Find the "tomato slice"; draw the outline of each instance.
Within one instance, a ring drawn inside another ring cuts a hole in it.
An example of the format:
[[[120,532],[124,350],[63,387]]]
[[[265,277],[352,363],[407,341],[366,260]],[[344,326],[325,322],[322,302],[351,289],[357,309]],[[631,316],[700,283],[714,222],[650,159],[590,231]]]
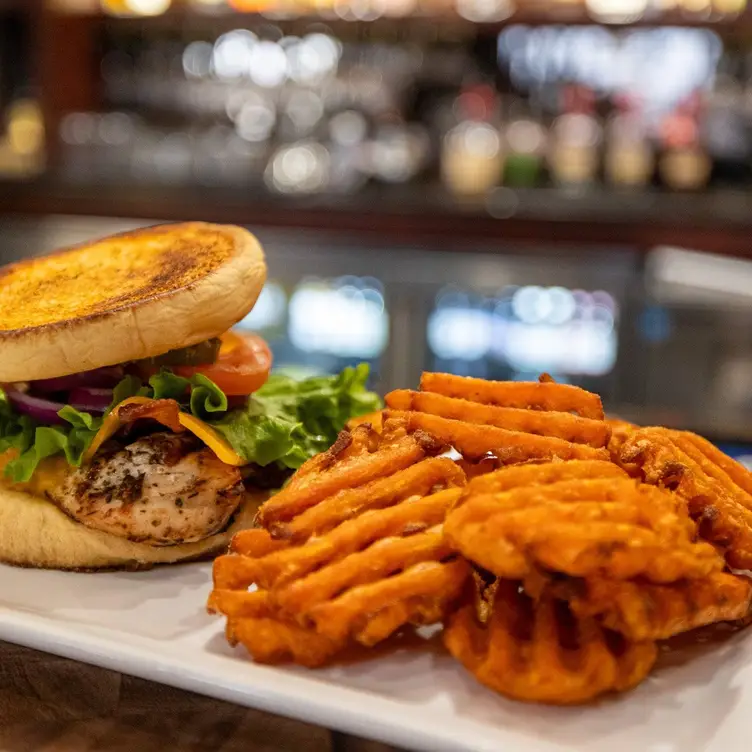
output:
[[[257,390],[267,381],[272,363],[272,354],[266,342],[257,335],[240,335],[234,332],[228,332],[221,336],[222,343],[216,362],[211,364],[196,366],[175,366],[171,368],[176,374],[188,378],[199,373],[212,380],[227,396],[246,396]]]

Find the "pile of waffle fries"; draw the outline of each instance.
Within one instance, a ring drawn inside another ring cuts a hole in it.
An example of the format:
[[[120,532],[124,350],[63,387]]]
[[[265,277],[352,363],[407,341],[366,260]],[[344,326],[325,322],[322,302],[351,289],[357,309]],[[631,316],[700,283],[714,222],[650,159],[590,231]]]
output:
[[[605,417],[599,396],[543,377],[536,383],[498,382],[426,372],[417,391],[397,390],[387,395],[385,411],[357,420],[329,450],[300,467],[287,486],[259,509],[257,528],[237,534],[229,553],[216,560],[209,609],[225,615],[228,641],[243,644],[256,661],[318,667],[352,656],[367,657],[374,646],[420,626],[442,625],[445,648],[483,684],[514,699],[570,705],[636,686],[648,675],[657,658],[659,641],[714,622],[747,623],[752,595],[752,581],[737,571],[752,568],[752,474],[697,435],[660,428],[642,428]]]

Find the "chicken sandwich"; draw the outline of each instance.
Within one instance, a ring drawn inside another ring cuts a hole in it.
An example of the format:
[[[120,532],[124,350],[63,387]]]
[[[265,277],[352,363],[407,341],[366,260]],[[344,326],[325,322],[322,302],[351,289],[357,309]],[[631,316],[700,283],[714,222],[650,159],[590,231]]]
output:
[[[272,357],[267,345],[259,336],[236,333],[231,328],[251,311],[266,281],[264,253],[253,235],[239,227],[194,223],[147,228],[0,268],[0,560],[19,565],[68,569],[137,568],[198,558],[224,549],[235,531],[251,525],[258,502],[307,459],[328,446],[349,419],[379,407],[377,397],[366,390],[367,366],[350,367],[338,375],[297,380],[270,373]]]

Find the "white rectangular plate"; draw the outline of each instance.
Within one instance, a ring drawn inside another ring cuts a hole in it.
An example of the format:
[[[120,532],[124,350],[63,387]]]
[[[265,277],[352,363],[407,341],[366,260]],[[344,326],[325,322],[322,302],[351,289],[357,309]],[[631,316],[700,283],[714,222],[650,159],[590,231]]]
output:
[[[582,708],[553,708],[513,703],[481,687],[459,665],[436,648],[398,650],[366,662],[325,670],[265,667],[251,663],[241,648],[231,649],[224,640],[222,621],[205,613],[204,604],[210,588],[210,565],[198,564],[133,573],[78,574],[18,569],[0,566],[0,639],[238,703],[411,749],[439,752],[562,751],[673,752],[750,750],[749,733],[752,704],[752,641],[745,634],[672,653],[643,685],[631,693]]]

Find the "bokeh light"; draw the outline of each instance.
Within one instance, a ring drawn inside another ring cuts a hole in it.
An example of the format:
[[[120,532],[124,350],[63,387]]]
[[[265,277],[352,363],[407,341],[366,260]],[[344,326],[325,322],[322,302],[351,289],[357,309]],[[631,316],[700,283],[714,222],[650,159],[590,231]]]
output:
[[[268,280],[263,288],[251,312],[236,325],[237,328],[246,331],[255,331],[260,332],[281,327],[285,321],[287,309],[287,297],[284,289],[281,284],[273,280]]]
[[[288,333],[291,343],[301,351],[324,353],[344,358],[358,358],[372,359],[377,357],[385,350],[388,340],[389,320],[380,284],[369,278],[344,277],[336,280],[308,279],[299,284],[290,299]]]
[[[428,323],[427,336],[429,347],[436,357],[450,361],[496,360],[518,373],[547,372],[568,376],[600,376],[609,373],[615,365],[618,340],[616,325],[617,305],[614,297],[604,291],[571,290],[560,286],[548,287],[531,285],[505,288],[497,297],[486,299],[450,287],[440,292]]]

